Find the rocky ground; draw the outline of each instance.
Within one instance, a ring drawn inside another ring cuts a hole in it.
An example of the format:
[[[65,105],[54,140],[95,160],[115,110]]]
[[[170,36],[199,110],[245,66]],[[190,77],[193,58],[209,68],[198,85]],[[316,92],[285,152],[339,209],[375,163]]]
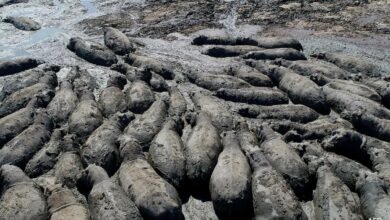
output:
[[[58,0],[0,0],[0,167],[0,219],[264,219],[390,219],[390,79],[390,2],[381,0],[331,1],[240,0],[211,1],[85,0],[78,1]]]

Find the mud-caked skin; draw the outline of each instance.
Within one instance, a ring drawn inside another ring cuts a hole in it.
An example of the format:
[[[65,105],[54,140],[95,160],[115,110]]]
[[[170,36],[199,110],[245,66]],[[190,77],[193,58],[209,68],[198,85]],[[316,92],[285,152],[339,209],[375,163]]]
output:
[[[374,174],[362,172],[357,183],[357,190],[359,194],[361,203],[362,211],[365,218],[371,218],[375,215],[375,218],[389,219],[390,213],[390,198],[386,191],[385,185],[382,180],[381,180]]]
[[[377,66],[374,63],[364,59],[361,57],[354,57],[353,55],[340,53],[316,53],[311,55],[313,57],[324,60],[328,62],[332,63],[341,68],[351,73],[358,74],[360,74],[372,76],[380,76],[381,73]]]
[[[228,131],[233,129],[233,116],[229,109],[219,103],[217,98],[210,96],[204,94],[200,92],[196,92],[198,93],[194,93],[190,94],[193,102],[198,109],[207,113],[210,117],[213,125],[217,128],[219,132]]]
[[[57,79],[55,73],[49,74],[41,78],[39,83],[33,85],[19,90],[13,93],[4,99],[0,104],[0,117],[4,117],[4,116],[12,113],[26,106],[31,99],[35,96],[40,96],[43,98],[47,99],[46,102],[49,103],[54,96],[55,92],[54,89],[57,84]]]
[[[186,160],[186,171],[189,182],[191,184],[195,187],[201,187],[207,185],[209,181],[212,172],[218,160],[218,156],[222,149],[222,146],[218,130],[211,122],[209,114],[203,111],[198,114],[196,121],[195,126],[193,127],[190,135],[184,146],[184,153]]]
[[[201,45],[209,45],[207,44],[216,45],[248,45],[257,46],[257,42],[254,39],[250,38],[242,37],[222,36],[201,35],[200,35],[193,39],[192,44],[200,46]]]
[[[338,218],[343,219],[354,219],[358,220],[363,218],[360,212],[360,201],[356,201],[352,193],[348,187],[338,178],[334,175],[329,167],[323,166],[317,170],[317,182],[315,191],[313,193],[313,198],[315,209],[315,215],[317,219],[334,219]]]
[[[118,61],[114,53],[112,52],[100,45],[88,45],[86,41],[78,37],[75,37],[70,39],[69,43],[67,46],[68,49],[72,51],[78,56],[86,60],[87,61],[97,65],[106,66],[110,66],[118,62]]]
[[[68,134],[63,137],[62,143],[62,147],[61,145],[62,150],[61,154],[58,156],[57,161],[53,169],[53,174],[55,178],[55,183],[64,186],[71,188],[75,187],[83,169],[83,165],[79,153],[80,146],[77,142],[77,137],[73,134]]]
[[[141,114],[147,110],[153,103],[155,101],[155,97],[153,92],[150,88],[145,82],[141,81],[136,81],[132,83],[131,83],[130,87],[125,91],[125,97],[127,105],[127,108],[131,111],[135,113]]]
[[[125,128],[124,133],[125,135],[130,136],[138,140],[144,147],[148,148],[147,144],[151,142],[156,134],[160,131],[165,121],[167,114],[168,108],[167,101],[168,103],[167,97],[163,96],[157,100],[150,106],[148,110],[134,120]]]
[[[390,82],[385,81],[385,80],[374,78],[368,78],[370,79],[365,79],[362,83],[374,89],[381,97],[382,102],[388,109],[390,106]]]
[[[170,102],[168,112],[169,116],[173,118],[178,118],[182,117],[187,110],[187,103],[183,95],[177,87],[171,87],[169,88],[170,98]]]
[[[239,142],[236,136],[235,132],[230,131],[222,134],[223,150],[219,155],[217,163],[210,178],[209,188],[216,213],[221,219],[236,219],[246,215],[251,209],[251,169],[247,160],[247,159],[241,150]]]
[[[115,53],[119,55],[124,55],[135,51],[135,48],[133,44],[132,44],[127,36],[119,30],[115,28],[110,27],[106,27],[105,29],[104,27],[104,39],[105,45],[109,48]]]
[[[85,141],[92,132],[103,123],[103,116],[96,102],[92,91],[86,90],[82,95],[78,104],[76,108],[70,116],[68,121],[69,127],[69,132],[75,134],[79,138],[81,142]]]
[[[169,182],[178,189],[182,189],[184,186],[186,172],[184,152],[184,146],[178,131],[179,125],[173,119],[168,119],[159,133],[155,137],[151,144],[149,151],[149,156],[151,165]]]
[[[219,58],[226,57],[233,57],[240,56],[253,51],[257,51],[262,49],[256,46],[244,45],[239,45],[233,46],[229,45],[225,45],[223,46],[212,46],[201,52],[204,54],[210,56]]]
[[[299,156],[282,138],[282,136],[274,131],[268,126],[264,124],[258,129],[258,133],[260,142],[260,146],[268,160],[275,168],[278,171],[284,176],[295,192],[297,196],[307,197],[308,190],[312,190],[308,188],[309,180],[309,171],[307,166],[302,160]]]
[[[107,88],[103,89],[99,96],[98,104],[104,116],[108,118],[117,112],[124,112],[127,108],[126,98],[124,92],[122,92],[123,87],[122,83],[118,82],[114,82],[116,77],[111,77],[108,83],[107,84]],[[126,85],[126,79],[124,78],[123,78],[125,82]]]
[[[98,166],[94,165],[89,165],[83,172],[83,177],[84,182],[92,188],[88,196],[88,200],[89,208],[92,219],[97,220],[139,220],[143,219],[138,209],[132,200],[130,199],[119,185],[109,178],[107,174],[104,169]]]
[[[159,92],[167,91],[168,87],[168,85],[163,77],[155,73],[152,73],[152,76],[149,82],[150,87],[151,87],[154,91]]]
[[[334,131],[340,128],[351,129],[354,127],[347,121],[340,118],[322,118],[311,122],[304,124],[286,121],[270,121],[269,123],[272,129],[284,135],[285,140],[289,141],[293,139],[298,135],[300,140],[321,140],[326,137]]]
[[[295,122],[305,123],[313,121],[319,118],[320,115],[315,111],[308,107],[304,105],[300,105],[284,104],[285,105],[262,106],[250,105],[244,106],[240,106],[238,110],[239,114],[245,117],[263,119],[268,119],[287,120]]]
[[[257,46],[263,48],[271,49],[272,48],[292,48],[301,51],[303,50],[303,47],[301,43],[297,40],[293,38],[287,37],[258,37],[254,39],[257,41]]]
[[[40,110],[37,114],[34,119],[34,123],[18,135],[11,140],[0,149],[0,165],[9,164],[15,165],[24,168],[26,164],[33,156],[36,152],[40,150],[43,145],[50,139],[51,133],[53,126],[52,121],[44,110]]]
[[[134,119],[134,115],[131,113],[120,113],[118,112],[112,116],[107,120],[100,126],[91,134],[83,145],[81,149],[81,155],[82,159],[85,164],[95,164],[102,167],[111,175],[117,170],[120,164],[119,150],[117,145],[118,139],[124,128],[128,125],[130,121]]]
[[[141,68],[135,67],[134,67],[126,63],[118,62],[120,63],[115,64],[111,66],[111,69],[119,72],[125,75],[127,79],[131,82],[133,82],[137,80],[142,80],[140,81],[148,82],[150,81],[152,77],[152,73],[151,69],[147,68],[139,67]]]
[[[267,60],[274,60],[279,58],[287,60],[305,60],[307,59],[303,53],[295,49],[289,48],[278,48],[276,49],[267,49],[256,51],[250,52],[242,56],[243,59]]]
[[[58,160],[54,168],[54,174],[56,178],[56,183],[61,184],[71,188],[75,187],[80,176],[82,172],[83,168],[82,162],[79,154],[75,151],[67,151],[60,154]]]
[[[90,216],[88,208],[82,203],[79,200],[73,192],[69,188],[63,187],[57,185],[57,186],[50,190],[47,200],[49,211],[50,220],[63,220],[67,219],[84,220],[89,220]]]
[[[27,17],[18,17],[10,16],[3,19],[3,22],[10,23],[15,26],[15,28],[26,31],[36,31],[40,29],[41,29],[41,25],[37,22]]]
[[[268,76],[257,70],[256,69],[246,65],[240,65],[238,66],[234,66],[229,69],[228,72],[237,77],[245,81],[254,86],[263,87],[272,87],[274,86],[271,80]]]
[[[366,113],[371,114],[377,117],[386,119],[390,119],[390,110],[387,109],[381,104],[364,97],[344,91],[335,89],[325,86],[323,89],[327,102],[331,107],[335,111],[338,113],[342,113],[344,111],[348,111],[352,112],[353,111],[360,110]]]
[[[310,174],[315,176],[318,168],[324,165],[328,166],[331,170],[333,174],[341,180],[350,189],[355,192],[356,186],[360,172],[371,172],[367,167],[353,160],[343,156],[330,152],[326,152],[319,144],[307,143],[301,142],[304,149],[303,155],[303,159],[308,165]]]
[[[123,138],[121,142],[121,154],[126,156],[125,160],[122,164],[118,172],[119,182],[123,189],[127,194],[135,203],[142,215],[144,219],[182,219],[181,206],[181,201],[178,193],[174,187],[156,173],[152,166],[147,162],[142,154],[142,150],[140,145],[137,141],[130,138]]]
[[[31,58],[20,58],[16,59],[7,61],[1,61],[0,64],[0,77],[14,74],[33,68],[37,67],[38,65],[43,64],[43,61]]]
[[[187,76],[191,82],[203,88],[213,91],[215,91],[222,88],[233,89],[245,88],[250,87],[250,84],[243,80],[233,76],[227,75],[217,75],[206,73],[196,72],[192,72],[188,74],[187,75]]]
[[[73,86],[71,82],[67,80],[62,82],[61,81],[59,88],[51,102],[48,104],[47,109],[48,114],[52,117],[53,121],[57,126],[62,124],[67,121],[67,120],[71,114],[76,108],[78,102],[78,98],[76,94],[73,90]]]
[[[357,82],[350,81],[344,80],[333,80],[326,84],[326,85],[332,89],[341,90],[355,94],[369,99],[380,103],[381,101],[381,96],[373,89],[369,88],[369,87],[364,85]]]
[[[387,142],[379,140],[375,138],[363,135],[353,130],[341,129],[337,129],[333,134],[333,135],[323,141],[322,145],[326,150],[331,151],[343,155],[359,162],[371,168],[375,171],[378,172],[385,182],[386,185],[389,189],[390,185],[390,174],[389,170],[390,164],[390,144]]]
[[[29,1],[27,0],[1,0],[0,3],[0,8],[5,6],[21,3],[26,3]]]
[[[382,119],[370,114],[357,110],[352,112],[345,111],[342,113],[342,117],[344,117],[352,123],[357,130],[364,134],[366,134],[377,138],[386,141],[390,141],[390,120],[386,119]]]
[[[325,97],[320,87],[315,84],[314,82],[307,78],[296,73],[289,69],[282,67],[272,67],[271,70],[267,73],[270,78],[278,85],[278,88],[287,93],[292,102],[296,104],[302,104],[307,106],[315,110],[321,114],[329,114],[330,109],[325,99]]]
[[[46,75],[50,75],[54,74],[59,71],[59,67],[58,66],[50,65],[42,65],[38,67],[35,67],[37,68],[27,70],[14,75],[11,77],[4,79],[4,83],[2,88],[0,91],[0,101],[3,101],[6,97],[19,90],[33,85],[39,83],[42,77],[46,77]]]
[[[280,59],[279,60],[275,60],[275,64],[290,68],[291,69],[297,73],[301,75],[309,77],[311,76],[318,75],[323,76],[330,79],[348,79],[349,75],[350,74],[346,71],[331,63],[326,62],[318,60],[311,60],[307,61],[305,60],[291,61]]]
[[[237,134],[241,148],[248,159],[252,170],[251,182],[252,198],[254,215],[256,219],[271,219],[276,218],[299,219],[304,219],[302,209],[294,193],[286,181],[278,171],[274,169],[261,151],[258,141],[254,134],[248,128],[247,124],[245,123],[240,123],[239,130]]]
[[[0,219],[3,220],[15,219],[16,220],[43,220],[47,219],[48,213],[46,200],[41,190],[31,179],[27,177],[21,169],[15,166],[11,165],[4,165],[0,167],[0,186],[1,184],[0,193],[1,197],[0,198]]]
[[[10,140],[16,136],[20,133],[26,128],[34,122],[34,119],[37,113],[37,108],[42,105],[42,100],[38,97],[34,97],[25,108],[23,108],[15,112],[0,119],[0,145],[1,147]]]
[[[124,58],[126,62],[135,67],[148,69],[162,76],[164,79],[171,80],[175,78],[175,74],[173,70],[173,67],[156,59],[140,55],[136,55],[130,54]]]
[[[218,97],[229,101],[247,103],[247,104],[266,105],[273,105],[288,104],[289,100],[286,94],[281,91],[277,89],[253,87],[251,88],[231,89],[225,88],[217,90],[215,94]]]
[[[53,168],[57,161],[58,156],[62,149],[62,139],[65,134],[66,130],[67,129],[61,128],[54,130],[51,136],[50,141],[43,146],[29,161],[26,165],[25,172],[29,177],[34,178],[43,174],[47,172]]]

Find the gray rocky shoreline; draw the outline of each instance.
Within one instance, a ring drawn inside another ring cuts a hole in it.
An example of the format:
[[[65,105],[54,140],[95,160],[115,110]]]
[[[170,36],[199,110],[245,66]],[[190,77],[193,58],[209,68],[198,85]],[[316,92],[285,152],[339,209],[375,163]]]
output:
[[[0,220],[19,219],[305,219],[390,219],[390,57],[389,22],[380,14],[390,12],[390,6],[383,1],[260,1],[252,0],[230,1],[159,1],[137,0],[117,1],[19,0],[0,0]]]

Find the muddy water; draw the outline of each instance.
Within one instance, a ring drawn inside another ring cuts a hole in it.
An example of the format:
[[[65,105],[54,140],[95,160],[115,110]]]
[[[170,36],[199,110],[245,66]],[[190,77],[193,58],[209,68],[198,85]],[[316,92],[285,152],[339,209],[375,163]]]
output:
[[[55,0],[51,3],[40,7],[39,3],[34,3],[21,7],[14,5],[3,8],[0,11],[0,17],[13,16],[24,16],[32,18],[40,23],[42,27],[40,30],[33,32],[26,32],[14,29],[14,27],[10,24],[0,24],[1,27],[4,26],[5,31],[0,31],[0,39],[3,39],[0,43],[0,60],[6,60],[19,57],[34,56],[31,51],[35,46],[39,50],[41,43],[49,41],[54,42],[60,40],[61,36],[66,35],[69,33],[68,27],[74,25],[69,25],[68,22],[76,23],[85,17],[93,16],[99,12],[93,1],[89,0],[81,0],[80,3],[81,11],[85,11],[80,16],[69,17],[69,22],[64,21],[65,14],[69,11],[72,5],[67,4],[60,0]],[[14,38],[13,34],[19,35],[18,37]]]
[[[84,6],[87,11],[87,14],[93,14],[98,12],[98,11],[93,1],[91,0],[81,0],[80,3]]]

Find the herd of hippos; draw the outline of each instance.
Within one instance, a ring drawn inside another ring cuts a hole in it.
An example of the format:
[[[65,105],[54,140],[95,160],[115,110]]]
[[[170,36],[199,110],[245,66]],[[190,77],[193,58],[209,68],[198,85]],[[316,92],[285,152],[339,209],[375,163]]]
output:
[[[125,34],[114,28],[105,28],[104,45],[93,44],[80,38],[71,38],[67,48],[83,59],[93,64],[110,67],[119,74],[110,76],[97,101],[94,94],[97,84],[86,70],[76,67],[61,81],[56,78],[62,66],[52,65],[30,57],[0,62],[0,75],[5,80],[0,92],[0,220],[131,219],[183,219],[182,202],[185,195],[206,192],[212,202],[215,213],[221,219],[366,219],[373,218],[390,219],[390,84],[373,63],[341,53],[317,53],[306,59],[299,41],[289,38],[258,38],[198,36],[191,43],[206,48],[201,53],[215,57],[239,57],[243,65],[234,65],[219,74],[189,71],[184,82],[208,91],[187,92],[186,97],[174,82],[176,76],[174,68],[159,60],[135,53],[136,47]],[[17,27],[32,30],[39,27],[27,19],[6,18]],[[308,212],[302,205],[312,201],[312,211]],[[86,196],[83,203],[79,196]],[[191,110],[189,102],[195,107]]]

